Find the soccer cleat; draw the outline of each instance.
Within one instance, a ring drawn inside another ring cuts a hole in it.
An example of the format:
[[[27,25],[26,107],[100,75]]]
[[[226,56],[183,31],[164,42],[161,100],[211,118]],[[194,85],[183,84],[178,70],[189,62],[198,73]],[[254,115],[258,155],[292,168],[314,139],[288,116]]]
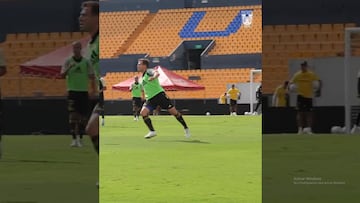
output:
[[[144,137],[145,139],[149,139],[156,136],[157,135],[155,131],[151,131],[146,135]]]
[[[298,129],[298,133],[296,134],[303,134],[303,130],[300,126]]]
[[[77,147],[77,140],[75,139],[73,139],[70,145],[72,147]]]
[[[237,116],[237,113],[235,112],[231,113],[235,116]]]
[[[101,125],[104,126],[105,124],[105,120],[103,118],[102,121]]]
[[[303,133],[307,134],[311,134],[309,135],[313,134],[312,129],[309,127],[307,127],[303,129]]]
[[[82,139],[78,139],[76,143],[77,148],[78,147],[82,147],[83,146],[82,141]]]
[[[351,130],[351,134],[355,134],[359,132],[359,127],[356,125],[355,124]]]
[[[186,128],[185,131],[185,138],[190,138],[191,136],[189,129],[190,128]]]
[[[135,116],[133,120],[136,121],[138,120]]]

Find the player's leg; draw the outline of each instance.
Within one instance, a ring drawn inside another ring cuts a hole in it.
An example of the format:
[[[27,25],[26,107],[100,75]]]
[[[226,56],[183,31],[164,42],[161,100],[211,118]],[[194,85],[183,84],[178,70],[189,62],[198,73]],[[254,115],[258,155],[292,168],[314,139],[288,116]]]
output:
[[[148,128],[149,129],[149,133],[147,135],[143,136],[147,139],[151,138],[157,135],[154,128],[152,124],[152,122],[149,116],[149,114],[152,109],[153,108],[151,104],[148,104],[151,102],[146,101],[143,106],[140,113],[142,117],[144,122]]]
[[[170,114],[174,116],[177,120],[183,127],[185,131],[185,137],[189,138],[190,136],[190,132],[188,127],[182,115],[174,106],[171,102],[170,100],[164,92],[159,99],[160,100],[159,103],[161,108],[166,109],[167,109]]]
[[[142,107],[142,102],[141,98],[136,98],[135,107],[135,112],[136,110],[135,118],[137,122],[139,120],[140,112],[140,111]]]
[[[358,113],[357,117],[356,122],[353,126],[353,128],[351,130],[351,134],[357,133],[359,130],[360,117],[360,113]]]
[[[230,101],[229,108],[230,116],[234,115],[232,114],[233,112],[233,103],[231,99]]]
[[[298,129],[298,134],[302,134],[303,133],[304,121],[304,111],[303,107],[304,109],[303,98],[299,95],[298,94],[297,101],[297,115],[296,117]]]
[[[99,153],[99,113],[101,109],[100,108],[98,104],[95,107],[93,112],[90,117],[86,127],[86,132],[90,137],[94,147],[94,148],[98,155]]]
[[[133,97],[132,103],[132,107],[134,119],[135,121],[136,119],[137,108],[136,103],[136,99],[137,98]]]
[[[69,91],[68,94],[68,105],[69,119],[69,123],[70,133],[72,137],[72,141],[70,145],[71,147],[75,147],[77,145],[76,140],[76,127],[77,123],[78,115],[76,111],[75,101],[76,99],[75,93],[71,91]]]
[[[82,140],[86,130],[86,127],[88,120],[87,118],[89,114],[89,97],[88,92],[80,92],[79,94],[79,98],[77,102],[76,107],[79,113],[79,117],[77,121],[77,126],[79,138],[78,136],[77,140],[77,145],[78,147],[82,147]]]
[[[313,120],[313,106],[312,104],[313,102],[311,98],[306,98],[305,109],[306,110],[305,114],[306,118],[306,122],[308,129],[307,133],[310,134],[312,134]]]

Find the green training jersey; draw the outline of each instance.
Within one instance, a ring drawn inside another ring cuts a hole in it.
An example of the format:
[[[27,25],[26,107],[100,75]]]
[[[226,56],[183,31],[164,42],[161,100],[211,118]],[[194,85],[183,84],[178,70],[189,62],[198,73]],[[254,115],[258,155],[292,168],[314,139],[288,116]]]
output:
[[[100,79],[99,61],[99,34],[97,33],[91,40],[88,45],[88,51],[87,58],[91,61],[92,67],[93,65],[95,77],[97,81]]]
[[[144,90],[145,96],[146,99],[148,100],[152,98],[159,93],[164,91],[159,82],[159,79],[157,78],[151,81],[149,81],[149,79],[154,73],[153,74],[154,70],[153,69],[149,69],[145,72],[144,72],[142,80],[142,86]]]
[[[72,57],[71,57],[66,60],[66,61],[63,67],[62,68],[62,72],[66,72],[67,70],[66,78],[66,82],[68,91],[83,91],[87,92],[88,90],[89,76],[90,75],[94,74],[93,69],[89,60],[83,57],[82,58],[77,60]]]
[[[131,89],[132,97],[137,97],[141,98],[142,88],[142,87],[141,83],[135,84],[135,82],[131,85]]]

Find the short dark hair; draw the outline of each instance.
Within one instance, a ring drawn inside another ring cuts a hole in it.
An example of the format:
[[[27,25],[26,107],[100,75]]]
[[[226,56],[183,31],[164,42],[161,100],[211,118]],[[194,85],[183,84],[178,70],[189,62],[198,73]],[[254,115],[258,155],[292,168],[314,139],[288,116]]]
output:
[[[303,61],[305,62],[301,63],[301,67],[307,67],[308,65],[307,61]]]
[[[99,2],[97,1],[86,1],[82,3],[82,8],[86,7],[90,7],[91,9],[91,14],[97,16],[99,16]]]
[[[148,59],[142,58],[137,61],[141,62],[141,64],[146,65],[147,69],[149,67],[150,63],[150,61]]]

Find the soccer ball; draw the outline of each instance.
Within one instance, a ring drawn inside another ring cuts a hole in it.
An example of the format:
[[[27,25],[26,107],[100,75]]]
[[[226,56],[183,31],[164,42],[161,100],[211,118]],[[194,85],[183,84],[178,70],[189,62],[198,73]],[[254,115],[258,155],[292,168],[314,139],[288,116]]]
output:
[[[339,126],[332,126],[331,129],[331,133],[336,134],[343,133],[343,129]]]
[[[289,90],[292,92],[296,92],[297,90],[297,85],[296,84],[292,84],[289,86]]]
[[[210,116],[211,115],[210,112],[206,112],[206,116]]]
[[[313,84],[313,88],[315,91],[319,89],[320,87],[320,82],[318,81],[313,81],[312,86]]]

